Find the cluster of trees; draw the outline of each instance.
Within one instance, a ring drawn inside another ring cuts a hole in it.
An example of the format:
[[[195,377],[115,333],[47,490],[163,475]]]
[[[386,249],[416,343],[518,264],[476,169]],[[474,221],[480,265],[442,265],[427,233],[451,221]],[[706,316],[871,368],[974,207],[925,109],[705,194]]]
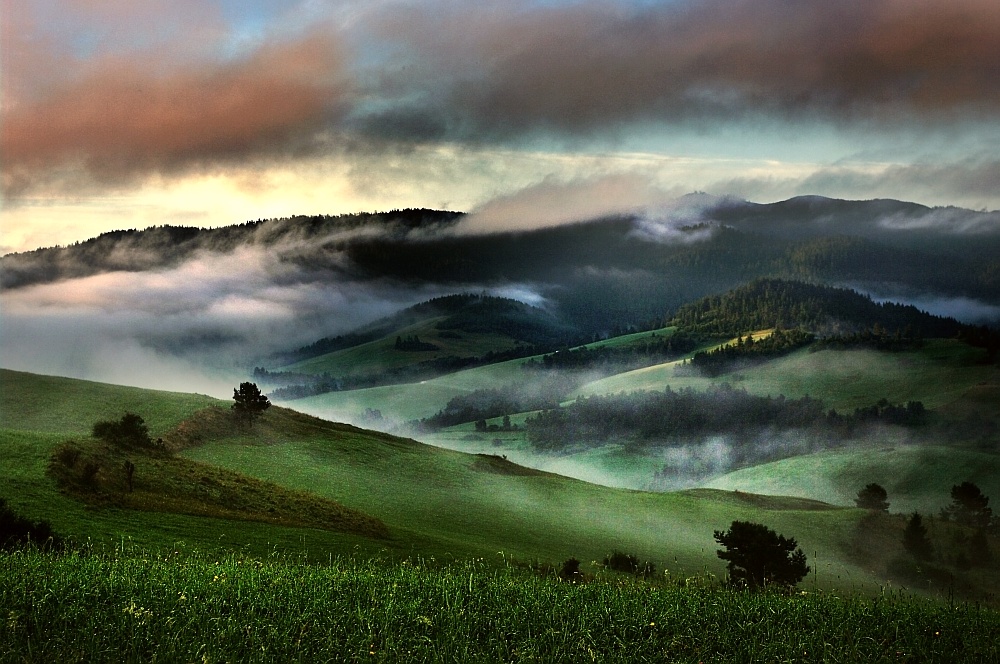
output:
[[[992,510],[989,506],[989,499],[976,484],[968,481],[951,487],[951,503],[942,509],[939,516],[945,523],[950,521],[974,531],[971,536],[963,539],[965,547],[955,559],[956,566],[963,569],[988,566],[993,560],[993,553],[990,549],[987,537],[987,532],[1000,530],[1000,520],[993,516]],[[928,535],[928,530],[920,513],[914,512],[908,517],[902,537],[902,547],[915,561],[930,562],[935,556],[935,547]],[[889,512],[888,492],[878,483],[870,483],[859,491],[855,500],[856,506],[876,512]]]
[[[926,409],[923,402],[911,400],[904,405],[892,404],[884,398],[870,406],[855,409],[852,416],[841,415],[832,409],[828,414],[828,420],[831,425],[841,429],[852,429],[858,425],[876,423],[908,427],[923,425],[926,420]]]
[[[523,412],[557,407],[567,393],[578,386],[580,380],[570,375],[552,373],[543,375],[533,381],[503,385],[493,388],[477,389],[465,395],[459,395],[449,400],[444,408],[431,417],[409,423],[412,428],[420,430],[435,430],[468,422],[483,422],[483,431],[488,429],[485,420]]]
[[[878,323],[858,332],[830,335],[818,340],[811,348],[813,352],[825,349],[840,350],[856,349],[860,348],[891,352],[920,349],[924,343],[924,336],[910,325],[902,330],[897,329],[892,334]]]
[[[689,364],[707,376],[718,376],[735,368],[746,366],[781,356],[812,343],[814,335],[801,329],[793,329],[789,330],[779,327],[766,337],[756,340],[749,334],[744,338],[741,334],[734,343],[724,345],[714,350],[695,353]]]
[[[590,441],[627,440],[647,441],[657,439],[692,440],[708,435],[732,435],[745,438],[767,428],[790,429],[807,428],[822,420],[825,416],[822,402],[807,396],[799,399],[753,395],[725,384],[699,393],[689,387],[676,392],[668,386],[664,391],[642,391],[616,395],[581,397],[571,404],[544,411],[526,419],[528,440],[537,448],[549,450],[559,449],[574,442]]]
[[[439,350],[439,347],[432,343],[421,341],[418,335],[408,335],[407,337],[397,336],[394,345],[394,349],[399,351],[418,352],[434,351]]]
[[[910,305],[874,302],[870,297],[855,291],[780,279],[759,279],[721,295],[710,296],[680,307],[671,322],[693,334],[721,337],[733,337],[747,330],[800,327],[822,335],[837,335],[880,325],[883,330],[911,330],[913,335],[929,337],[954,337],[968,327],[952,319],[930,315]]]

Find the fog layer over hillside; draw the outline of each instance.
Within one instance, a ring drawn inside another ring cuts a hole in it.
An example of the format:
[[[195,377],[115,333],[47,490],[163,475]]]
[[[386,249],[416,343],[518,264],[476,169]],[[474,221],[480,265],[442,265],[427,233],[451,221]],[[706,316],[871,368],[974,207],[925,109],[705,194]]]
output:
[[[996,214],[951,208],[938,210],[896,201],[854,202],[808,197],[767,205],[698,194],[670,200],[646,186],[631,187],[637,205],[629,206],[619,199],[582,198],[569,217],[557,210],[586,183],[554,184],[496,201],[471,215],[423,210],[337,217],[297,217],[208,230],[163,227],[140,232],[112,233],[78,245],[4,256],[0,261],[2,333],[0,364],[10,368],[178,390],[192,389],[226,396],[229,385],[270,355],[351,330],[423,300],[458,292],[487,292],[543,306],[589,335],[663,319],[683,304],[704,295],[723,292],[762,274],[779,274],[862,289],[881,299],[901,300],[977,323],[1000,319],[1000,223]],[[523,229],[489,235],[497,217],[522,214]],[[602,180],[590,183],[602,191],[615,183]]]

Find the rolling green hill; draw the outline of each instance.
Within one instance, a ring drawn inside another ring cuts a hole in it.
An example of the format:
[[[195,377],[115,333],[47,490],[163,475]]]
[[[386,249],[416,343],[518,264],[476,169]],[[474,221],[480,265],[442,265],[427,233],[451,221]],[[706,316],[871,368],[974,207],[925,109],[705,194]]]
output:
[[[470,294],[458,294],[426,301],[359,329],[346,337],[321,340],[290,355],[299,359],[282,367],[282,371],[316,374],[327,373],[340,377],[347,375],[362,375],[449,358],[472,358],[511,350],[516,346],[552,345],[577,337],[579,332],[543,310],[512,299]],[[344,346],[326,353],[327,347]]]
[[[516,466],[499,457],[470,455],[423,445],[417,442],[327,422],[282,409],[271,409],[252,432],[236,432],[222,425],[213,408],[199,409],[207,400],[145,390],[103,386],[6,371],[2,373],[4,421],[0,436],[8,461],[0,471],[11,506],[35,519],[50,519],[57,531],[107,545],[125,539],[150,547],[247,548],[260,552],[276,546],[288,551],[307,548],[319,555],[348,551],[446,557],[495,556],[498,551],[523,560],[599,559],[614,549],[629,550],[664,567],[720,570],[710,533],[736,519],[758,520],[797,537],[808,550],[821,552],[826,562],[818,583],[825,586],[876,582],[839,555],[860,513],[797,498],[759,498],[722,492],[659,494],[610,489]],[[88,504],[61,492],[46,470],[53,450],[69,437],[84,443],[83,424],[119,407],[102,402],[100,396],[113,393],[138,412],[158,413],[161,429],[153,428],[169,446],[183,448],[183,458],[318,496],[374,516],[389,526],[390,538],[373,540],[358,535],[230,519],[131,509],[127,504]],[[48,433],[26,430],[38,415],[17,413],[16,405],[33,385],[43,384],[52,408],[72,414],[76,423]]]

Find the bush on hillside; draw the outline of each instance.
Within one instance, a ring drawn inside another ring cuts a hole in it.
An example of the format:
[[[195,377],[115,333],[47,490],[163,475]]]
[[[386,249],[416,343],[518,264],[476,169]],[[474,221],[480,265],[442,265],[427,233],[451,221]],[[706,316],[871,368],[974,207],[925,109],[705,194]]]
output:
[[[34,522],[15,513],[7,504],[5,498],[0,498],[0,549],[11,550],[32,543],[53,546],[59,546],[61,542],[60,538],[55,534],[49,522],[44,520]]]
[[[134,413],[126,412],[119,421],[97,421],[92,428],[93,437],[118,446],[130,448],[137,447],[153,447],[153,442],[149,434],[149,430],[142,417]]]
[[[903,547],[914,559],[923,561],[930,560],[933,556],[933,546],[927,536],[927,528],[923,525],[921,516],[918,512],[914,512],[908,521],[903,533]]]
[[[574,557],[571,557],[563,562],[562,566],[559,573],[559,577],[564,580],[574,583],[582,582],[584,580],[584,576],[580,568],[580,561]]]
[[[632,554],[628,554],[617,550],[607,556],[603,559],[602,564],[604,568],[619,572],[624,572],[645,578],[649,578],[655,574],[655,565],[648,561],[640,563],[639,558]]]
[[[883,487],[876,483],[870,483],[858,492],[855,502],[857,507],[870,510],[887,512],[889,508],[889,504],[887,500],[887,492]]]

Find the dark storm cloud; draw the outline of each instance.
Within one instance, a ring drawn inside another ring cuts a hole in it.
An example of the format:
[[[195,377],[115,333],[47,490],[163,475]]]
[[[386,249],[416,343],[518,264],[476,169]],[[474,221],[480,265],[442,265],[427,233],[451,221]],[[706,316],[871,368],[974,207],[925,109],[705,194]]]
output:
[[[707,0],[632,8],[619,3],[595,2],[540,7],[526,1],[490,11],[463,3],[431,3],[391,9],[374,21],[382,36],[406,43],[419,65],[413,87],[400,78],[390,81],[410,93],[424,89],[424,107],[410,106],[415,115],[434,108],[456,133],[514,135],[550,130],[574,134],[613,130],[623,122],[816,117],[837,121],[859,120],[884,122],[992,117],[1000,98],[1000,15],[993,0],[961,0],[945,3],[927,0],[842,0],[820,3],[779,0]]]
[[[354,6],[350,20],[333,20],[334,9],[317,11],[308,24],[245,41],[215,12],[192,0],[165,11],[163,2],[72,2],[63,7],[72,17],[61,19],[58,3],[4,7],[4,95],[0,150],[3,154],[3,191],[8,198],[46,185],[77,192],[89,182],[120,185],[145,176],[317,153],[372,154],[402,143],[507,141],[526,142],[541,136],[584,139],[616,137],[637,128],[740,122],[821,121],[866,128],[993,122],[1000,103],[1000,15],[995,0],[840,0],[820,3],[785,0],[700,0],[655,4],[600,1],[554,4],[520,0],[502,3],[371,3]]]

